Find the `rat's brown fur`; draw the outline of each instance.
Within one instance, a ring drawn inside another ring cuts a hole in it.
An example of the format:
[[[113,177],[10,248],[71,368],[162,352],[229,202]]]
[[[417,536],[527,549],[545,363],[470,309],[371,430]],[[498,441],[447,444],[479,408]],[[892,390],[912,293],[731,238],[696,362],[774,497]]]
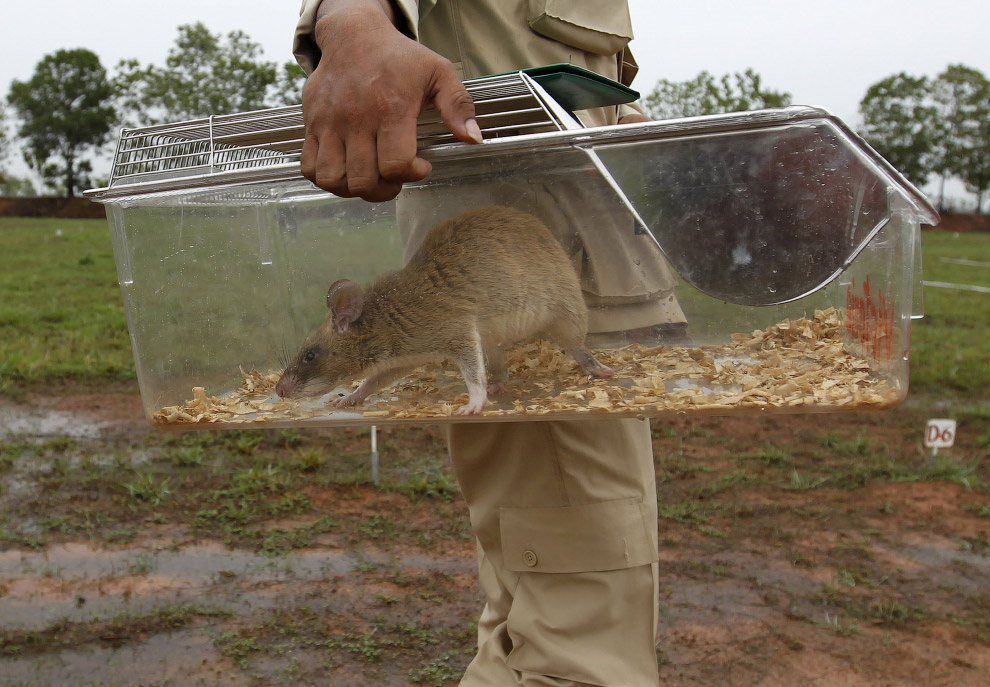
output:
[[[283,397],[326,393],[343,380],[366,376],[358,390],[334,402],[340,407],[361,403],[370,394],[424,362],[449,356],[456,361],[467,383],[470,400],[457,414],[480,413],[486,402],[486,362],[498,388],[503,388],[507,377],[502,347],[541,332],[569,351],[590,375],[609,376],[613,371],[599,363],[584,346],[588,315],[575,270],[548,228],[532,215],[507,207],[495,206],[467,211],[434,227],[404,269],[381,276],[364,291],[344,279],[334,283],[328,293],[329,315],[314,336],[307,340],[279,380],[276,391]]]

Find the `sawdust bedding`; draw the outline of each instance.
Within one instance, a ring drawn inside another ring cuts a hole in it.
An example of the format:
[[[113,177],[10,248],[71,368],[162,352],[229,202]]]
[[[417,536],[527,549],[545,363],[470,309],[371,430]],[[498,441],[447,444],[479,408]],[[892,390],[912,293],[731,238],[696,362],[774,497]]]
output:
[[[875,374],[867,360],[855,354],[843,340],[840,310],[816,311],[812,319],[787,320],[749,334],[735,334],[726,345],[703,345],[699,347],[630,345],[622,348],[595,350],[596,358],[616,371],[613,378],[597,379],[582,373],[574,359],[544,339],[526,341],[506,351],[509,374],[508,392],[494,396],[480,418],[513,419],[533,416],[587,414],[655,415],[668,412],[721,411],[746,408],[799,410],[801,406],[879,408],[895,404],[901,395],[898,385]],[[242,371],[243,383],[234,393],[211,397],[202,386],[193,388],[193,398],[182,405],[162,408],[152,415],[152,422],[163,427],[190,424],[239,424],[331,420],[408,420],[446,418],[467,401],[467,392],[457,367],[447,363],[423,367],[356,407],[338,410],[328,404],[278,398],[274,391],[280,372]],[[480,416],[466,416],[475,422]]]

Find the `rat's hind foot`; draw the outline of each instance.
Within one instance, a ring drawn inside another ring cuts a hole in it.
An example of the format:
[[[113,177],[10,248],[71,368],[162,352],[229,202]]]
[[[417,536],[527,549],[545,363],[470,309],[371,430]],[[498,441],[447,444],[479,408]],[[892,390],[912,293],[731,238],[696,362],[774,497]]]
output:
[[[614,376],[615,372],[613,369],[598,362],[597,366],[589,368],[584,368],[586,373],[593,377],[602,378],[609,378]]]
[[[487,386],[487,391],[488,395],[495,395],[508,392],[507,385],[505,381],[499,381],[497,382],[490,382]]]
[[[599,362],[587,348],[583,347],[572,351],[572,355],[585,372],[591,376],[601,378],[605,378],[612,377],[615,373],[615,371]]]

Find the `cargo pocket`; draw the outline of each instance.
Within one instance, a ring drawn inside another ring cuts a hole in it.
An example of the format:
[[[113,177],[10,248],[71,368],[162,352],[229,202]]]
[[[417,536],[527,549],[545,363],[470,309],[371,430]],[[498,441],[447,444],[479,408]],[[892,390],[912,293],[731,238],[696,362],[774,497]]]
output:
[[[605,56],[618,54],[633,37],[631,22],[627,3],[613,0],[530,0],[528,22],[533,31],[546,37],[583,50]]]
[[[639,497],[606,502],[575,506],[539,508],[504,508],[500,510],[500,523],[503,563],[506,569],[515,572],[556,573],[575,573],[617,570],[652,564],[658,560],[655,541],[656,521],[652,521]]]
[[[654,649],[656,618],[654,601],[657,576],[655,539],[656,519],[650,523],[641,499],[635,498],[571,507],[502,509],[500,513],[504,566],[518,575],[504,629],[509,650],[504,663],[525,677],[546,676],[588,685],[622,685],[626,687],[655,687],[658,683],[656,654]],[[545,679],[535,678],[520,683],[547,684]]]

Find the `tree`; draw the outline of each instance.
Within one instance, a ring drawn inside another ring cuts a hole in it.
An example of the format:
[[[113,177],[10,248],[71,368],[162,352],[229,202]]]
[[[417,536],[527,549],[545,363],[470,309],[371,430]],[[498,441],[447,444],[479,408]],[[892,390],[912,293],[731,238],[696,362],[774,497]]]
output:
[[[7,116],[4,102],[0,99],[0,175],[3,175],[4,162],[9,153],[10,141],[7,132],[7,125],[6,120]]]
[[[788,106],[791,102],[791,94],[784,92],[778,92],[764,88],[761,77],[750,68],[743,73],[727,74],[718,79],[706,71],[702,71],[695,79],[682,82],[672,82],[664,79],[659,81],[654,89],[641,101],[649,115],[656,119],[663,119]]]
[[[42,177],[49,186],[61,188],[67,196],[72,197],[80,186],[86,184],[88,175],[92,169],[90,161],[83,157],[88,149],[98,148],[106,142],[116,119],[115,109],[109,103],[112,91],[106,72],[96,54],[86,49],[63,49],[42,58],[29,82],[12,82],[8,99],[22,123],[17,132],[26,142],[25,159]]]
[[[306,75],[302,68],[294,61],[289,61],[283,64],[276,84],[274,105],[295,105],[302,102],[302,90],[306,79]]]
[[[0,171],[0,197],[27,197],[36,195],[34,186],[29,179],[19,177]]]
[[[4,101],[0,100],[0,196],[11,196],[30,195],[34,192],[30,181],[11,175],[6,172],[4,164],[9,154],[11,147],[11,141],[8,135],[7,124],[7,114]]]
[[[976,211],[981,212],[985,195],[990,185],[990,82],[980,71],[961,65],[952,65],[936,78],[933,87],[933,96],[938,113],[939,129],[944,136],[939,163],[945,169],[961,179],[969,190],[977,195]]]
[[[211,33],[203,23],[179,26],[176,45],[169,52],[165,67],[150,66],[142,67],[134,60],[120,62],[115,85],[119,94],[121,108],[127,115],[132,124],[144,125],[169,121],[177,121],[264,108],[271,104],[281,83],[285,92],[291,92],[290,80],[287,74],[280,80],[276,64],[260,60],[262,48],[241,31],[230,32],[225,38]]]
[[[990,183],[990,82],[980,71],[961,65],[952,65],[934,79],[899,74],[888,77],[870,87],[859,106],[864,123],[861,133],[884,157],[916,184],[924,185],[933,173],[940,178],[939,209],[944,209],[944,184],[950,176],[959,177],[977,197],[977,212],[981,211]]]
[[[938,171],[936,142],[939,138],[936,131],[937,120],[935,108],[930,97],[931,85],[927,77],[914,77],[900,72],[870,86],[860,103],[859,110],[864,122],[860,133],[880,154],[911,181],[920,186],[924,185],[933,171]]]

